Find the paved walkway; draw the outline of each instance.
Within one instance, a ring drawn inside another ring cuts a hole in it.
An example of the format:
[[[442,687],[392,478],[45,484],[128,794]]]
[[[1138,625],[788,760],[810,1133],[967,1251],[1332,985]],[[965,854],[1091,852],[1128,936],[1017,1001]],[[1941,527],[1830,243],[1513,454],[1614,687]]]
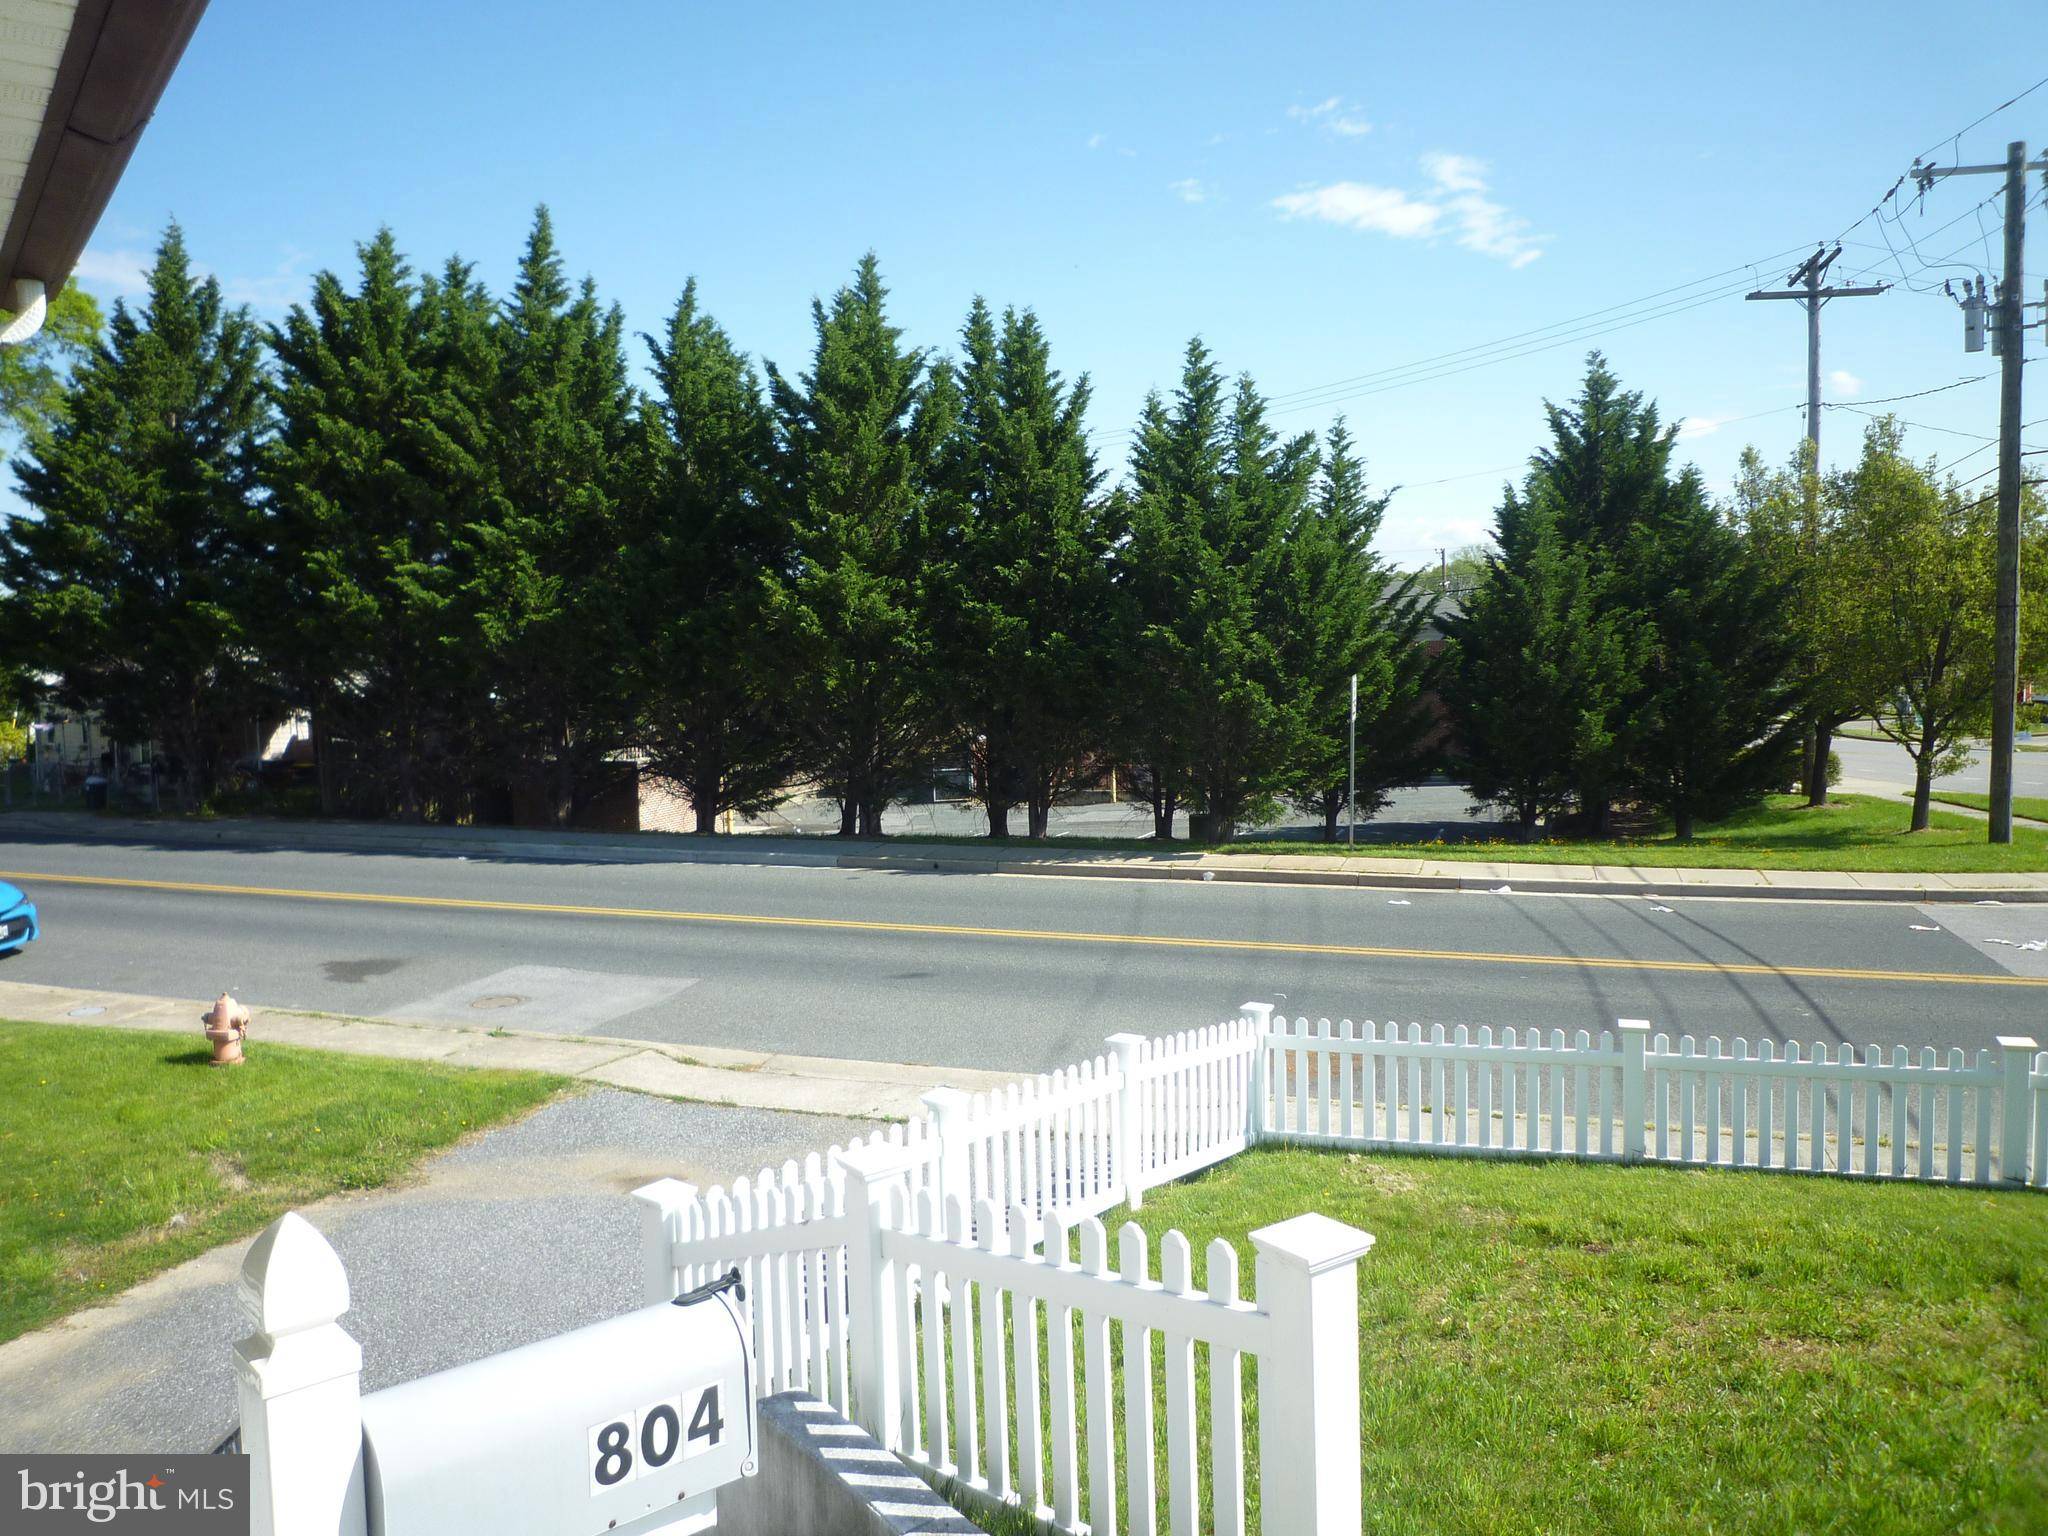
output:
[[[719,1047],[484,1028],[429,1021],[372,1019],[262,1008],[251,1026],[250,1051],[274,1043],[463,1066],[547,1072],[658,1096],[727,1106],[873,1120],[905,1118],[919,1111],[921,1094],[942,1084],[972,1092],[1005,1086],[1017,1073],[737,1050]],[[36,984],[0,982],[0,1018],[87,1026],[190,1033],[197,1039],[206,1002]]]
[[[37,836],[157,847],[273,848],[584,863],[697,863],[1209,881],[1494,892],[1504,885],[1523,893],[1670,895],[1910,902],[1979,900],[2048,901],[2048,871],[1951,874],[1585,865],[1320,854],[1258,854],[1167,848],[1010,847],[971,842],[953,844],[755,836],[717,838],[490,828],[404,827],[387,824],[242,820],[195,822],[92,817],[76,813],[17,812],[0,819],[0,839],[31,845]]]
[[[863,1122],[669,1101],[607,1089],[564,1099],[430,1160],[419,1177],[401,1188],[336,1196],[302,1211],[332,1241],[348,1271],[352,1307],[341,1321],[364,1346],[364,1388],[371,1391],[616,1315],[642,1303],[638,1208],[628,1191],[659,1176],[720,1183],[872,1130]],[[238,1418],[229,1350],[250,1329],[235,1300],[235,1282],[248,1240],[213,1250],[98,1306],[0,1346],[0,1449],[10,1453],[190,1453],[211,1450]]]

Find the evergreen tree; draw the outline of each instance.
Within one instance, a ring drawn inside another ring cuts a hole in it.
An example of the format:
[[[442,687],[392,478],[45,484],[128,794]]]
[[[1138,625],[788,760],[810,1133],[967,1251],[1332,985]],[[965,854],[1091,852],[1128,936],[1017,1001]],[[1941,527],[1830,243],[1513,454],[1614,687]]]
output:
[[[1322,819],[1324,840],[1334,841],[1351,782],[1351,678],[1357,677],[1357,813],[1368,819],[1386,804],[1390,788],[1422,771],[1425,755],[1421,743],[1431,723],[1423,692],[1434,670],[1418,639],[1431,610],[1428,593],[1416,576],[1399,576],[1380,562],[1370,549],[1390,497],[1367,491],[1364,469],[1341,417],[1329,428],[1316,491],[1288,537],[1283,669],[1300,699],[1290,794],[1297,807]]]
[[[467,675],[477,660],[462,631],[455,554],[460,530],[492,484],[474,401],[492,380],[487,358],[464,352],[450,333],[450,307],[468,303],[473,316],[486,302],[459,265],[438,282],[416,283],[387,228],[358,250],[361,277],[353,294],[330,272],[316,275],[312,298],[271,332],[280,426],[265,456],[274,601],[266,605],[268,648],[297,695],[313,707],[326,810],[346,802],[359,812],[393,809],[407,819],[452,814],[469,766],[457,745],[469,731],[456,709],[480,694]]]
[[[1713,510],[1695,471],[1685,472],[1653,537],[1638,539],[1640,586],[1650,594],[1630,778],[1637,796],[1671,816],[1678,841],[1691,841],[1697,820],[1718,818],[1757,800],[1786,779],[1795,764],[1800,739],[1802,691],[1795,677],[1802,642],[1792,619],[1789,583],[1768,574],[1764,563]]]
[[[564,825],[615,781],[614,756],[632,735],[633,669],[619,667],[631,635],[622,509],[634,408],[623,349],[623,320],[616,306],[601,310],[591,281],[572,292],[564,278],[546,207],[536,213],[514,285],[494,328],[500,370],[489,414],[497,483],[482,514],[466,530],[467,603],[483,647],[493,749],[508,785],[512,818]]]
[[[1156,398],[1148,399],[1133,454],[1132,535],[1124,547],[1124,584],[1135,615],[1136,662],[1144,678],[1144,695],[1134,715],[1134,738],[1151,766],[1156,828],[1164,836],[1183,785],[1212,838],[1223,839],[1270,809],[1293,764],[1301,706],[1282,665],[1279,637],[1286,619],[1286,535],[1300,523],[1317,466],[1312,434],[1280,442],[1265,421],[1264,403],[1249,378],[1241,379],[1226,410],[1219,375],[1198,338],[1187,348],[1180,390],[1170,413]]]
[[[948,369],[927,370],[923,352],[902,346],[900,330],[889,323],[877,261],[870,252],[829,305],[813,301],[815,346],[811,368],[792,381],[769,364],[770,393],[776,419],[776,488],[794,535],[792,568],[775,580],[771,611],[800,654],[803,704],[799,713],[808,764],[823,789],[841,805],[841,836],[879,836],[882,809],[916,781],[941,737],[922,564],[927,553],[925,515],[959,397]]]
[[[1584,764],[1609,758],[1616,750],[1615,721],[1639,660],[1640,630],[1610,602],[1610,577],[1588,553],[1562,537],[1545,500],[1519,501],[1510,493],[1500,525],[1501,548],[1458,616],[1444,621],[1450,639],[1446,690],[1465,758],[1473,798],[1507,808],[1525,842],[1542,819],[1555,821],[1579,791]]]
[[[12,464],[33,517],[17,516],[0,533],[0,578],[8,589],[0,636],[9,654],[58,675],[61,703],[98,712],[117,741],[158,743],[198,798],[212,793],[238,727],[262,701],[246,635],[253,564],[256,447],[266,422],[259,342],[245,311],[225,306],[217,280],[194,276],[179,227],[170,225],[158,248],[141,309],[117,302],[105,337],[77,369],[58,422]]]
[[[635,606],[647,626],[639,653],[647,691],[642,738],[654,772],[679,786],[690,799],[699,833],[714,833],[725,811],[755,812],[772,807],[797,764],[786,664],[767,616],[773,576],[787,569],[790,539],[783,502],[771,494],[772,422],[754,370],[711,316],[700,309],[694,279],[687,283],[661,338],[644,337],[652,357],[657,392],[646,417],[645,464]]]
[[[1093,499],[1101,478],[1085,439],[1086,377],[1067,387],[1050,364],[1049,346],[1034,314],[1007,310],[999,326],[978,298],[963,329],[959,418],[946,446],[933,537],[932,613],[948,714],[969,739],[992,837],[1008,835],[1008,811],[1022,800],[1031,837],[1044,837],[1052,805],[1087,769],[1102,744],[1113,658],[1108,552],[1112,529]]]
[[[1520,492],[1509,491],[1497,517],[1497,541],[1505,555],[1520,539],[1519,525],[1533,516],[1587,561],[1603,606],[1602,625],[1625,631],[1648,600],[1636,544],[1657,529],[1677,505],[1672,462],[1676,431],[1661,424],[1657,408],[1637,392],[1623,391],[1599,352],[1589,354],[1578,396],[1568,405],[1544,404],[1551,441],[1534,455]],[[1603,692],[1609,713],[1599,729],[1582,736],[1583,754],[1573,768],[1577,814],[1588,831],[1605,833],[1614,797],[1625,793],[1632,730],[1640,715],[1640,679],[1630,675]],[[1624,643],[1623,654],[1641,655],[1638,644]]]

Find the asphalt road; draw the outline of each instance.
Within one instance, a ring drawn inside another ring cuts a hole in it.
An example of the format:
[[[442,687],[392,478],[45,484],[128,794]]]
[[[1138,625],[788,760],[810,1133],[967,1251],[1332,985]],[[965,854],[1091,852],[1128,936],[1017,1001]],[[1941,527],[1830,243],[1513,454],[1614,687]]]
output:
[[[89,843],[0,832],[0,871],[28,886],[43,909],[43,939],[0,967],[0,978],[203,999],[225,986],[252,1003],[378,1016],[429,1016],[542,1029],[950,1065],[1041,1071],[1093,1054],[1118,1029],[1155,1033],[1216,1021],[1247,999],[1281,999],[1289,1011],[1387,1020],[1599,1029],[1618,1017],[1646,1017],[1666,1032],[1879,1043],[1988,1045],[1999,1034],[2047,1035],[2048,953],[2016,947],[2048,936],[2048,907],[1525,896],[669,863],[581,864],[514,859]]]
[[[1836,737],[1832,747],[1842,761],[1844,777],[1890,783],[1903,790],[1910,790],[1914,782],[1913,760],[1906,750],[1892,742]],[[2014,793],[2025,796],[2048,796],[2048,752],[2016,751],[2014,755]],[[1935,779],[1936,790],[1943,789],[1988,794],[1989,754],[1982,748],[1974,750],[1969,763],[1955,773]]]

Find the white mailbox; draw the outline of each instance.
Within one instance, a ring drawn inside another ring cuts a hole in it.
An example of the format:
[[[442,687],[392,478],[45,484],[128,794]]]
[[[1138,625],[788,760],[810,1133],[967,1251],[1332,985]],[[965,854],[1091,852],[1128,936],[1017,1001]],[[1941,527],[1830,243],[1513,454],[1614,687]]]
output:
[[[471,1532],[502,1536],[682,1536],[716,1524],[715,1489],[756,1470],[756,1419],[749,1334],[739,1298],[722,1282],[697,1293],[367,1396],[362,1401],[364,1490],[369,1536],[438,1536]]]

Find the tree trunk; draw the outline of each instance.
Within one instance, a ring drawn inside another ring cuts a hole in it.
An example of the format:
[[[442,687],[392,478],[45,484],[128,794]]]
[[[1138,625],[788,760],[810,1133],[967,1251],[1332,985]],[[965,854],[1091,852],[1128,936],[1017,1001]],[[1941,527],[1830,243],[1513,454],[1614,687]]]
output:
[[[1831,749],[1832,728],[1825,725],[1818,725],[1815,732],[1813,758],[1807,787],[1808,807],[1823,807],[1829,803],[1828,762]]]
[[[1327,843],[1335,843],[1338,839],[1338,825],[1339,815],[1342,808],[1341,797],[1333,795],[1324,796],[1324,815],[1323,840]]]
[[[1006,839],[1010,835],[1008,822],[1011,806],[1007,803],[1000,803],[992,800],[987,803],[988,835],[991,839]]]
[[[311,722],[321,814],[330,817],[337,814],[338,802],[335,767],[330,748],[331,734],[326,723],[328,710],[316,704]],[[152,775],[156,767],[152,762]]]
[[[1151,796],[1155,826],[1154,838],[1161,840],[1170,840],[1173,834],[1173,824],[1176,807],[1176,798],[1172,791],[1161,787],[1161,780],[1155,771]]]
[[[1924,831],[1930,826],[1933,754],[1923,738],[1922,749],[1915,762],[1915,782],[1910,831]]]
[[[1674,812],[1675,841],[1682,843],[1690,843],[1694,836],[1694,814],[1689,806],[1682,806]]]
[[[1816,779],[1816,765],[1815,749],[1818,731],[1816,722],[1809,717],[1802,730],[1799,781],[1800,791],[1808,797],[1808,805],[1821,803],[1814,799]],[[1825,775],[1824,765],[1817,779],[1824,787]]]
[[[1048,836],[1050,801],[1033,798],[1027,808],[1028,836],[1034,839],[1042,839]]]
[[[717,834],[717,822],[722,810],[714,794],[700,799],[694,792],[691,797],[695,820],[695,830],[698,835]]]
[[[843,838],[851,838],[857,834],[859,806],[850,791],[840,802],[841,815],[839,828],[836,835]]]
[[[1533,803],[1524,803],[1518,808],[1517,834],[1520,842],[1527,843],[1533,841],[1538,819],[1538,807]]]
[[[871,798],[862,802],[859,807],[859,830],[861,836],[869,838],[879,838],[883,835],[881,824],[882,806]]]

